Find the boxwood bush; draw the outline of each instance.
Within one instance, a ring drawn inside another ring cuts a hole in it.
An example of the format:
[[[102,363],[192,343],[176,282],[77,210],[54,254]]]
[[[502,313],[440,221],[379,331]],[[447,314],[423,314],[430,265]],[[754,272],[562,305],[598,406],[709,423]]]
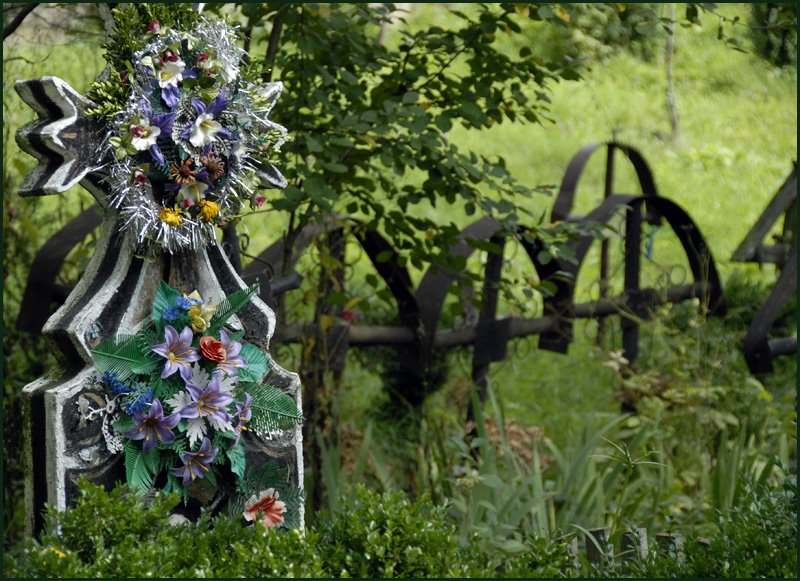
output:
[[[159,495],[146,504],[123,486],[108,492],[83,480],[79,485],[82,495],[74,507],[62,513],[51,509],[47,512],[47,531],[37,539],[25,539],[7,550],[4,557],[6,578],[215,577],[505,577],[552,578],[557,576],[728,577],[796,577],[796,479],[787,479],[782,490],[771,491],[750,487],[748,501],[719,521],[719,533],[703,544],[689,536],[682,560],[664,553],[624,570],[615,561],[596,568],[574,563],[566,548],[566,537],[559,540],[536,539],[521,532],[519,545],[514,552],[499,551],[476,537],[464,546],[458,542],[454,525],[448,521],[444,508],[432,505],[425,497],[412,502],[399,492],[378,494],[361,487],[344,509],[304,531],[265,530],[259,525],[242,528],[243,521],[224,516],[203,515],[197,523],[170,525],[170,510],[180,501],[176,495]]]

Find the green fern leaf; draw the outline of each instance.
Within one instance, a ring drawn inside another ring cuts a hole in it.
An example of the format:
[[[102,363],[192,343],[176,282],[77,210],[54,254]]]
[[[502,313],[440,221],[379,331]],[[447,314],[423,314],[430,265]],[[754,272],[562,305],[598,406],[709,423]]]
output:
[[[303,417],[297,407],[293,398],[287,394],[276,388],[262,385],[260,389],[251,394],[253,398],[251,425],[256,431],[269,432],[288,429],[303,421]]]
[[[238,382],[260,382],[263,378],[269,368],[269,361],[266,355],[263,353],[254,345],[248,343],[243,345],[240,354],[247,363],[246,367],[237,370]]]
[[[119,379],[123,381],[135,374],[149,374],[157,368],[159,362],[157,356],[149,350],[150,346],[144,344],[140,336],[121,336],[114,338],[108,339],[100,343],[92,352],[94,362],[99,374],[106,372],[117,373]]]
[[[142,452],[132,441],[126,441],[124,445],[125,449],[125,458],[126,478],[127,482],[137,493],[143,495],[152,487],[154,472],[150,470],[150,465],[158,462],[158,452],[154,450],[147,452]]]
[[[216,335],[222,328],[229,318],[250,301],[253,296],[258,293],[259,285],[255,284],[247,289],[238,290],[221,301],[217,306],[215,313],[210,322],[209,329],[206,331],[208,335]]]
[[[173,451],[179,456],[188,450],[188,438],[184,435],[178,435],[170,446]]]

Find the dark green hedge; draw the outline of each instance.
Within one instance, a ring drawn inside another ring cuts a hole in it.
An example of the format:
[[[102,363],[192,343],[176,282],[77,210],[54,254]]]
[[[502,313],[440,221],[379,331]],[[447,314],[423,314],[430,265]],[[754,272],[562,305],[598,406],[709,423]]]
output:
[[[425,499],[410,502],[400,493],[377,494],[361,488],[345,509],[304,532],[242,528],[242,523],[232,518],[203,516],[197,524],[169,525],[169,510],[179,502],[176,496],[159,496],[146,507],[123,487],[108,493],[84,482],[80,485],[83,495],[75,507],[63,513],[48,512],[48,526],[60,528],[60,534],[46,533],[38,540],[26,539],[7,550],[4,559],[6,577],[194,577],[529,577],[585,576],[702,577],[796,577],[796,482],[788,479],[782,491],[750,491],[749,501],[720,520],[720,530],[706,546],[689,537],[681,561],[670,555],[656,555],[633,570],[623,571],[615,561],[597,569],[571,565],[565,542],[524,537],[519,551],[509,555],[492,549],[478,538],[464,547],[459,542],[443,508],[433,506]]]

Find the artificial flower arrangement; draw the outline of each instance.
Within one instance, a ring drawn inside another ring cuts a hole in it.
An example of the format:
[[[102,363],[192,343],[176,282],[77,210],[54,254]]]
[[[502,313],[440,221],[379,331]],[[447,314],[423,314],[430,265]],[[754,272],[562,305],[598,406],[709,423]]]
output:
[[[122,228],[134,232],[141,247],[157,246],[171,253],[185,248],[197,249],[215,238],[215,226],[223,226],[240,216],[246,204],[253,210],[266,201],[258,186],[285,188],[285,179],[269,161],[287,137],[285,128],[267,118],[283,87],[280,82],[263,82],[260,77],[241,75],[245,52],[236,45],[236,30],[221,20],[195,16],[187,29],[162,26],[158,20],[139,23],[140,31],[124,21],[140,13],[117,13],[118,27],[128,25],[116,35],[127,35],[129,58],[110,58],[106,78],[95,83],[88,94],[97,107],[90,112],[106,121],[108,129],[99,150],[103,159],[108,160],[109,206],[120,211]]]
[[[159,488],[181,494],[185,503],[200,489],[228,489],[228,513],[241,515],[248,521],[260,520],[267,528],[277,525],[295,526],[303,491],[288,484],[287,472],[271,461],[250,471],[246,463],[242,434],[249,430],[265,438],[293,428],[303,420],[293,398],[279,389],[262,383],[270,365],[267,357],[254,345],[241,341],[241,335],[223,326],[257,292],[258,286],[235,292],[216,305],[204,300],[196,291],[186,296],[162,281],[152,308],[152,325],[147,325],[134,335],[111,337],[91,350],[98,381],[107,391],[106,422],[103,432],[110,452],[124,454],[127,483],[141,494]]]

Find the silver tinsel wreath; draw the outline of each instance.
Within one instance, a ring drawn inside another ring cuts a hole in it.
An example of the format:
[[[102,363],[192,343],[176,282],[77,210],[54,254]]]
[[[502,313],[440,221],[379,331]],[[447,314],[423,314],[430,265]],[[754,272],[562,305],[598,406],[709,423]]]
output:
[[[112,139],[124,133],[130,120],[142,114],[142,100],[152,103],[153,90],[142,64],[143,59],[164,53],[167,48],[183,41],[189,43],[189,47],[203,47],[212,51],[219,70],[220,85],[213,88],[223,90],[230,100],[218,120],[236,139],[214,141],[210,152],[226,159],[224,183],[214,192],[214,201],[219,207],[217,224],[237,215],[245,203],[253,199],[256,184],[265,182],[274,187],[285,187],[286,181],[274,166],[265,167],[254,155],[264,144],[264,139],[274,139],[269,145],[271,151],[277,151],[286,139],[287,129],[267,118],[284,87],[280,82],[258,83],[242,80],[237,73],[245,51],[235,45],[235,29],[221,21],[208,22],[204,17],[191,31],[183,32],[168,29],[143,48],[132,55],[134,72],[128,76],[130,89],[126,107],[114,115],[98,151],[103,158],[112,160],[106,165],[110,195],[107,205],[120,213],[122,229],[134,232],[138,243],[145,246],[154,244],[171,253],[181,250],[199,248],[216,238],[214,223],[202,221],[182,212],[180,225],[171,225],[160,218],[163,206],[154,196],[151,182],[134,181],[134,176],[141,164],[130,154],[118,160]],[[197,91],[187,91],[179,85],[179,101],[173,112],[177,113],[170,138],[174,144],[178,144],[194,159],[198,159],[202,152],[180,134],[197,114],[192,107],[192,98],[197,96]]]

